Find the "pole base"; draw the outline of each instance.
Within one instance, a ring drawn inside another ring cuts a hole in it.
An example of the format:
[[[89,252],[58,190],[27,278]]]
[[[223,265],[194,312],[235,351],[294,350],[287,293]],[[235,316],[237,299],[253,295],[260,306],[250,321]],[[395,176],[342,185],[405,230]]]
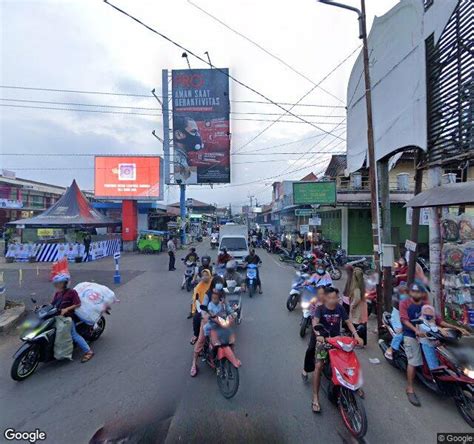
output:
[[[121,282],[121,275],[119,274],[115,274],[114,277],[114,283],[116,284],[120,284]]]

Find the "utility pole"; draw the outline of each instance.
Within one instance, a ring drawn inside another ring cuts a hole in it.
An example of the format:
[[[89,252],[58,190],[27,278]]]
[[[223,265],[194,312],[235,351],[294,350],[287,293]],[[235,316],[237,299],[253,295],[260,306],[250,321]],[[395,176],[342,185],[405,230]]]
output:
[[[351,6],[329,0],[318,0],[322,3],[350,10],[358,14],[359,26],[359,37],[363,43],[363,56],[365,87],[365,93],[367,117],[367,132],[369,171],[369,177],[371,196],[372,230],[373,249],[376,274],[378,274],[377,295],[377,304],[379,308],[377,311],[377,321],[379,333],[381,332],[382,324],[382,308],[384,305],[383,297],[380,284],[381,272],[380,255],[381,251],[379,214],[377,172],[377,166],[375,158],[375,144],[374,140],[370,72],[366,24],[366,17],[365,0],[361,0],[361,10]]]

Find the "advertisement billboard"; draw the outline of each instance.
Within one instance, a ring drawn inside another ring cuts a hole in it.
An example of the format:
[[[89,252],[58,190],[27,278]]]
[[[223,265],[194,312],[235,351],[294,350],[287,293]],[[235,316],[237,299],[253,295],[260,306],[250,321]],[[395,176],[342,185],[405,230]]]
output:
[[[173,142],[174,152],[172,158],[175,182],[185,184],[230,183],[230,125],[229,116],[230,110],[228,69],[187,69],[187,70],[172,70],[172,98]]]
[[[156,156],[95,156],[95,197],[103,199],[162,200],[162,183],[161,176],[162,161],[160,157]]]
[[[296,205],[314,205],[318,204],[323,205],[336,205],[336,183],[333,181],[323,181],[321,182],[293,182],[293,203]]]

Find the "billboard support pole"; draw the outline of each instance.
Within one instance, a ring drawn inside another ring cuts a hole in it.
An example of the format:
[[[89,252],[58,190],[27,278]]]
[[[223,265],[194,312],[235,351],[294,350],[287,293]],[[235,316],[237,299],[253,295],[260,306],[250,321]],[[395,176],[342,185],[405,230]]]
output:
[[[181,241],[182,245],[186,245],[186,185],[182,184],[180,184],[180,206],[181,228]]]
[[[169,116],[168,83],[168,70],[163,68],[162,73],[162,104],[163,126],[163,141],[164,163],[164,179],[166,184],[170,184],[170,139]]]

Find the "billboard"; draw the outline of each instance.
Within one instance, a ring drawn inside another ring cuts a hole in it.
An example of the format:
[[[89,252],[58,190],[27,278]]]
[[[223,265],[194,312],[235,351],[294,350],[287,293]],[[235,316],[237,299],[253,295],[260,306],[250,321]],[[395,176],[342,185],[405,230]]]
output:
[[[296,205],[313,205],[317,204],[324,205],[336,205],[336,183],[333,181],[323,181],[321,182],[293,182],[293,203]]]
[[[172,159],[175,182],[186,184],[219,183],[230,183],[230,127],[229,116],[230,110],[228,69],[187,69],[187,70],[172,70],[173,136],[173,143],[174,151]]]
[[[162,200],[162,183],[161,176],[162,161],[160,157],[154,156],[95,156],[95,197],[103,199]]]

